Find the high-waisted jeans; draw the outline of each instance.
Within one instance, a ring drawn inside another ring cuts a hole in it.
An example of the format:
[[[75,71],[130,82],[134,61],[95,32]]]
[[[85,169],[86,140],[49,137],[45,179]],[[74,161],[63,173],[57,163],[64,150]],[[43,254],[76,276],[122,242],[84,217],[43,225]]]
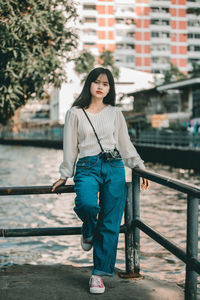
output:
[[[76,197],[74,210],[78,216],[83,221],[82,230],[82,234],[85,240],[89,241],[93,240],[93,257],[94,263],[93,274],[101,276],[105,275],[109,276],[113,275],[115,266],[119,231],[126,200],[126,193],[125,170],[122,160],[104,161],[99,154],[79,159],[76,166],[76,173],[74,177]]]

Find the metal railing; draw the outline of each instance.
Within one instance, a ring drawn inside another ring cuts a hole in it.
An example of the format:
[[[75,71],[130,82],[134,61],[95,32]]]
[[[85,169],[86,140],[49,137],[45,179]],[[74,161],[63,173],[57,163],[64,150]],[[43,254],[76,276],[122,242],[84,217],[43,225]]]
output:
[[[187,131],[177,131],[157,130],[142,130],[144,131],[139,131],[135,142],[139,145],[148,145],[164,147],[171,148],[184,148],[193,149],[200,148],[200,134],[198,133],[191,133]]]
[[[197,300],[197,275],[200,274],[200,263],[198,260],[198,209],[200,194],[200,189],[193,186],[174,179],[151,172],[138,169],[133,169],[132,174],[132,182],[127,183],[128,191],[127,201],[125,211],[125,224],[120,227],[120,233],[125,233],[125,254],[126,272],[125,274],[121,273],[121,277],[140,277],[140,230],[141,230],[150,237],[169,251],[186,264],[185,293],[185,300]],[[140,176],[162,185],[179,191],[187,195],[187,230],[186,251],[185,251],[174,244],[162,235],[154,230],[140,219]],[[13,237],[63,235],[77,235],[81,234],[81,227],[60,227],[58,228],[35,228],[13,229],[0,229],[0,237]],[[40,194],[52,194],[51,190],[52,186],[39,186],[35,187],[8,187],[0,188],[0,195],[8,196],[15,195]],[[74,193],[74,185],[67,185],[58,188],[54,193]]]
[[[8,139],[15,140],[35,140],[58,141],[63,141],[63,127],[54,127],[50,128],[36,128],[22,129],[17,133],[16,133],[9,131],[3,131],[5,130],[0,131],[0,139],[5,140],[10,140]]]

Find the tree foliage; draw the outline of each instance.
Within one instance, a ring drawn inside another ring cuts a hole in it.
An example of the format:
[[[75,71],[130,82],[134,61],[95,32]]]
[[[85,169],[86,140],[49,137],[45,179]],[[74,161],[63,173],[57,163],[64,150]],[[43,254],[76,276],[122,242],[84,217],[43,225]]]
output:
[[[70,57],[69,53],[76,47],[76,35],[69,25],[76,15],[75,9],[73,5],[73,1],[67,0],[9,0],[7,1],[0,1],[0,42],[1,46],[0,51],[0,123],[5,123],[14,113],[16,109],[24,104],[30,97],[42,97],[44,93],[44,86],[47,84],[55,84],[58,88],[66,78],[63,65]]]
[[[181,72],[174,64],[170,63],[170,69],[164,72],[164,82],[166,83],[178,80],[185,79],[187,78],[187,75]]]
[[[191,75],[189,76],[193,78],[196,77],[200,77],[200,61],[195,63],[194,61],[192,64],[192,70],[188,73]]]
[[[85,80],[89,72],[95,67],[96,59],[87,49],[83,49],[80,53],[80,54],[75,60],[75,71],[82,76],[82,82]],[[115,66],[115,62],[113,57],[113,53],[111,51],[107,50],[103,51],[100,56],[97,60],[98,60],[98,65],[100,65],[103,67],[110,69],[115,79],[119,77],[119,69]]]
[[[117,79],[119,76],[119,68],[115,66],[115,62],[112,51],[106,50],[100,55],[99,60],[100,64],[104,67],[110,69],[111,73],[112,71],[113,77]]]
[[[80,52],[80,53],[78,57],[75,60],[75,70],[82,78],[82,83],[85,80],[89,72],[94,68],[95,62],[95,58],[88,50],[84,49]]]

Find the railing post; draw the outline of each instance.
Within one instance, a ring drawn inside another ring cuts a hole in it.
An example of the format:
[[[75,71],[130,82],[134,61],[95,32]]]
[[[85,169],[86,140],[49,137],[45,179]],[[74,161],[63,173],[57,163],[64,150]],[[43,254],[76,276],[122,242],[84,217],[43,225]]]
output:
[[[196,300],[197,298],[197,274],[196,272],[192,270],[191,261],[192,258],[198,259],[198,213],[199,199],[188,195],[187,202],[187,248],[186,253],[187,257],[186,272],[185,293],[185,300]]]
[[[125,237],[125,255],[126,269],[126,273],[119,273],[120,277],[127,278],[136,278],[142,276],[139,274],[140,268],[139,258],[140,252],[140,240],[139,229],[134,227],[133,223],[134,217],[137,218],[139,217],[139,205],[138,201],[139,199],[139,195],[140,181],[138,176],[134,175],[133,180],[131,183],[127,183],[128,192],[127,194],[127,198],[124,217],[125,215],[125,224],[126,228]],[[136,200],[137,203],[134,203],[133,200]]]
[[[133,221],[136,219],[140,219],[140,177],[134,174],[133,170],[132,173],[132,203],[133,217]],[[139,276],[140,268],[140,230],[133,224],[133,251],[134,269],[134,273],[137,273]]]
[[[125,253],[126,271],[126,275],[128,276],[134,272],[133,253],[133,244],[132,225],[133,216],[132,209],[132,183],[128,182],[130,183],[127,183],[127,192],[128,190],[124,217],[125,217],[125,224],[126,228],[125,239]]]

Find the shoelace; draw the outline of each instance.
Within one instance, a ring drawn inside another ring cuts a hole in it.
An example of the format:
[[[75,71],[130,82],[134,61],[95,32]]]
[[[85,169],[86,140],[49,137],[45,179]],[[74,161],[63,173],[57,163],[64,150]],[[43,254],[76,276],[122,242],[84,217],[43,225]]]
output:
[[[99,277],[92,277],[91,280],[90,284],[93,284],[95,286],[99,286],[99,287],[103,286],[103,282],[101,278]]]

